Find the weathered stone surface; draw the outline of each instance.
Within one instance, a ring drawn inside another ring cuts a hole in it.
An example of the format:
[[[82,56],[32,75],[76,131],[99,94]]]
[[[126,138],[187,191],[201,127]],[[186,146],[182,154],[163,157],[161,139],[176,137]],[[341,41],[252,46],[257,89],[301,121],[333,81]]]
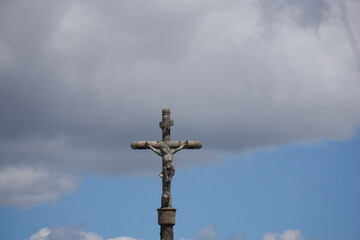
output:
[[[160,239],[163,240],[173,240],[173,225],[159,225],[161,226]]]
[[[183,148],[186,149],[199,149],[202,147],[202,143],[199,141],[170,141],[166,142],[158,141],[135,141],[131,143],[131,148],[136,150],[137,149],[150,149],[149,146],[146,146],[146,142],[147,142],[153,147],[159,149],[164,145],[164,143],[172,149],[175,149],[183,145],[187,142],[187,145]]]
[[[170,117],[170,108],[163,108],[162,113],[162,122],[158,123],[162,131],[162,141],[135,141],[131,143],[131,149],[150,149],[158,155],[162,157],[162,170],[159,175],[162,179],[162,187],[161,208],[158,208],[158,223],[161,227],[161,240],[173,240],[173,225],[175,225],[175,213],[176,209],[172,208],[171,185],[172,178],[175,173],[175,168],[173,164],[173,155],[177,152],[183,149],[200,149],[203,144],[199,141],[171,141],[170,132],[170,128],[174,125],[174,121]]]
[[[158,155],[162,157],[162,170],[159,175],[163,180],[162,202],[161,207],[171,207],[171,184],[172,178],[175,173],[175,169],[173,163],[173,155],[177,152],[183,149],[199,149],[202,147],[202,143],[199,141],[171,141],[170,132],[170,127],[174,125],[174,121],[170,117],[170,108],[163,108],[162,113],[162,122],[159,123],[159,125],[162,130],[162,141],[135,141],[131,143],[131,148],[136,149],[150,149]]]
[[[175,215],[176,209],[174,208],[158,208],[158,224],[161,225],[175,225]]]

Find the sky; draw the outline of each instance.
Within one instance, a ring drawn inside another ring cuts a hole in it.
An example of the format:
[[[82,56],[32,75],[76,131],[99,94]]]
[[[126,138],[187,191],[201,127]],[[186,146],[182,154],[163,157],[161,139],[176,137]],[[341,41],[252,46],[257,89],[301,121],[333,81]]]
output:
[[[172,140],[200,140],[204,144],[201,150],[182,150],[173,157],[176,170],[172,186],[173,206],[177,208],[174,232],[176,240],[360,240],[360,110],[360,27],[360,0],[210,0],[185,1],[45,0],[0,0],[0,240],[146,240],[160,237],[156,209],[160,207],[161,181],[158,175],[161,169],[161,158],[148,150],[131,150],[130,143],[137,140],[161,140],[161,108],[170,107],[173,121]]]

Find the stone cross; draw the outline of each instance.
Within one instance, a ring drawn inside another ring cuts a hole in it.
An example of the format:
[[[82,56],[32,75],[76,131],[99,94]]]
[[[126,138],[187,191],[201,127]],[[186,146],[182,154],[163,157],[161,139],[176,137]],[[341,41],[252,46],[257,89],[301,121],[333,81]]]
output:
[[[173,155],[177,152],[183,149],[199,149],[202,147],[202,143],[199,141],[171,141],[170,132],[170,127],[174,125],[174,121],[170,119],[170,108],[162,108],[162,122],[159,123],[159,125],[162,130],[162,141],[136,141],[131,143],[131,147],[134,149],[150,149],[158,155],[162,157],[162,170],[159,175],[162,179],[162,187],[161,208],[158,208],[158,222],[161,227],[161,240],[173,240],[173,225],[175,225],[175,213],[176,209],[172,208],[171,185],[172,178],[175,172],[175,169],[173,163]]]

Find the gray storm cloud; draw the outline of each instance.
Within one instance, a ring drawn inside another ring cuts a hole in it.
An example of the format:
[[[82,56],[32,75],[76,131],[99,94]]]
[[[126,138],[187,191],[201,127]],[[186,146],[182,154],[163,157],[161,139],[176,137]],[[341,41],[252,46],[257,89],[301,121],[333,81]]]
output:
[[[351,48],[354,55],[355,60],[357,64],[357,67],[360,75],[360,53],[357,42],[356,38],[355,38],[349,18],[346,2],[345,0],[339,0],[340,9],[341,17],[347,36],[348,37]]]
[[[157,1],[148,2],[130,1],[17,1],[0,2],[0,108],[1,112],[0,167],[28,165],[76,171],[111,174],[152,171],[157,168],[154,154],[130,150],[129,143],[135,140],[161,140],[158,123],[161,119],[161,109],[167,106],[171,108],[175,125],[172,132],[174,140],[202,140],[204,147],[202,151],[182,153],[177,165],[188,165],[217,160],[222,153],[322,140],[341,140],[351,137],[360,120],[358,105],[360,101],[359,75],[339,15],[339,5],[331,1],[315,1],[314,9],[308,7],[309,1],[281,2],[281,8],[270,9],[261,1]],[[349,17],[354,29],[359,22],[358,16],[350,13]],[[348,8],[360,5],[355,1],[348,1]],[[354,32],[354,37],[359,38],[359,32]]]

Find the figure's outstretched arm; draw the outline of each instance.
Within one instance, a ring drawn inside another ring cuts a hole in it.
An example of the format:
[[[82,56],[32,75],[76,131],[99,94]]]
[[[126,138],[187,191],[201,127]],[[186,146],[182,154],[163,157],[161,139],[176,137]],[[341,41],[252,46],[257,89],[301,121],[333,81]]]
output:
[[[147,141],[145,144],[146,148],[147,147],[160,156],[161,156],[161,152],[155,148],[151,146],[151,143],[150,145]]]
[[[179,151],[183,149],[184,147],[188,145],[188,141],[185,141],[185,143],[181,145],[181,146],[177,148],[173,151],[172,150],[172,154],[174,154]]]

